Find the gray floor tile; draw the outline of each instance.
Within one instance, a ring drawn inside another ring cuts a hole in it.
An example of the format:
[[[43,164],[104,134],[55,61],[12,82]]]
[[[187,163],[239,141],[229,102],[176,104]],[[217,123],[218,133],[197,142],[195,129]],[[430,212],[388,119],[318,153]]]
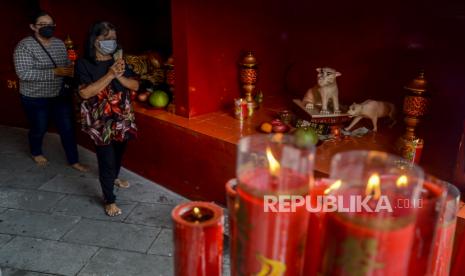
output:
[[[12,174],[10,173],[8,177],[3,178],[3,180],[0,180],[0,186],[21,189],[38,189],[42,185],[57,175],[57,172],[51,171],[46,167],[34,166],[22,172],[17,172]]]
[[[21,154],[21,155],[26,157],[30,156],[27,138],[24,140],[20,137],[8,137],[1,143],[0,144],[0,153],[1,155],[8,154]],[[2,140],[4,139],[2,136]]]
[[[28,156],[29,152],[27,133],[24,130],[23,133],[15,133],[10,129],[3,130],[3,128],[0,133],[8,135],[2,135],[2,143],[0,143],[0,154],[17,154],[19,153],[25,155],[23,156]]]
[[[25,154],[24,154],[5,153],[0,155],[0,169],[11,172],[23,171],[28,169],[32,167],[32,166],[36,166],[32,159],[32,158]]]
[[[60,238],[74,226],[80,219],[79,217],[75,217],[59,215],[53,215],[42,213],[10,209],[0,215],[0,233],[10,234],[56,240]]]
[[[90,164],[88,163],[82,163],[89,167],[89,171],[87,172],[82,172],[75,169],[70,166],[66,163],[58,163],[50,161],[48,165],[46,167],[49,171],[66,176],[87,178],[98,179],[97,167],[96,167],[95,163]]]
[[[92,276],[101,275],[124,276],[132,275],[143,276],[156,276],[160,275],[165,276],[169,276],[173,275],[173,271],[172,258],[161,256],[119,251],[117,250],[103,249],[94,256],[90,262],[77,276]]]
[[[62,240],[77,243],[126,250],[142,252],[143,253],[147,251],[152,243],[160,232],[160,228],[112,222],[98,221],[84,219],[65,236]]]
[[[98,248],[90,246],[72,244],[61,242],[22,237],[17,237],[0,249],[0,265],[10,267],[26,270],[55,274],[70,275],[76,275],[81,269],[96,252]]]
[[[154,254],[158,255],[169,256],[169,257],[173,256],[173,243],[172,230],[170,229],[162,229],[161,233],[160,233],[155,241],[152,245],[148,252],[150,254]]]
[[[125,221],[125,222],[152,226],[156,226],[168,228],[172,228],[171,215],[171,211],[175,206],[160,204],[139,204],[132,212]]]
[[[8,180],[13,177],[12,173],[8,171],[0,169],[0,186],[3,186],[7,181]]]
[[[49,209],[55,205],[65,195],[49,192],[38,191],[28,190],[20,190],[8,188],[0,187],[0,205],[1,207],[18,209],[38,211],[45,211]]]
[[[0,247],[1,247],[13,238],[13,236],[8,235],[4,234],[0,234]]]
[[[148,181],[144,180],[140,177],[137,179],[129,179],[131,182],[131,187],[128,189],[122,189],[118,191],[118,198],[126,200],[148,203],[159,203],[175,205],[182,201],[185,201],[185,199],[173,193],[158,185]],[[125,178],[122,175],[121,178]]]
[[[21,270],[12,268],[2,268],[1,271],[3,274],[0,275],[5,276],[53,276],[54,274],[43,273],[30,271],[25,270]]]
[[[25,139],[21,137],[17,136],[12,136],[14,137],[7,137],[5,140],[0,143],[0,154],[20,154],[27,157],[30,156],[29,148],[27,138]],[[2,140],[4,139],[2,136]]]
[[[99,182],[97,178],[92,178],[73,176],[62,175],[60,174],[55,177],[40,187],[39,190],[49,191],[63,193],[71,194],[80,195],[101,196],[101,190]]]
[[[122,209],[123,213],[121,216],[111,217],[106,215],[103,208],[103,203],[101,199],[96,197],[82,196],[68,195],[59,202],[52,210],[52,211],[56,213],[69,215],[74,216],[80,216],[86,218],[96,219],[103,220],[120,221],[124,220],[135,207],[138,203],[123,201],[117,201],[118,206]]]

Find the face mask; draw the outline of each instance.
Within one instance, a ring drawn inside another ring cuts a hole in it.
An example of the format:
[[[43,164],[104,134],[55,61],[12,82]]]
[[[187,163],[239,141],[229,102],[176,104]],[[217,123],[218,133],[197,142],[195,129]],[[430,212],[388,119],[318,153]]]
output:
[[[42,37],[47,38],[51,38],[53,35],[55,28],[54,26],[44,26],[39,29],[39,33]]]
[[[115,51],[117,47],[117,43],[116,40],[101,40],[103,41],[99,41],[99,44],[100,52],[105,55],[113,54]]]

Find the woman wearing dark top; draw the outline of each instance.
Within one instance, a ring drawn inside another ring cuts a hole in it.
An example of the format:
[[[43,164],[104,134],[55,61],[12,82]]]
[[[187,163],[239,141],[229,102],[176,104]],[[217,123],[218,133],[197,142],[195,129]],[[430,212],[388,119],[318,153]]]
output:
[[[117,47],[115,26],[107,22],[98,22],[91,27],[87,40],[84,58],[78,60],[76,64],[75,73],[80,83],[79,94],[83,100],[81,104],[82,130],[90,135],[95,144],[99,170],[99,178],[104,198],[105,213],[110,216],[116,216],[122,213],[115,203],[114,185],[123,188],[129,187],[129,183],[118,178],[124,151],[126,146],[127,140],[136,136],[136,129],[130,95],[132,90],[138,90],[139,82],[131,78],[132,72],[126,65],[122,58],[112,59]]]

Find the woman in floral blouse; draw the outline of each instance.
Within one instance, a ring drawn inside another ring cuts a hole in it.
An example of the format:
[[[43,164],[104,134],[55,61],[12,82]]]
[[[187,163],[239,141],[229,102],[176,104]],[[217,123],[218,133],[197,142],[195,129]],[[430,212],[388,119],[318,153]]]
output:
[[[99,169],[99,178],[104,198],[104,208],[107,215],[116,216],[122,213],[115,203],[114,185],[123,188],[129,187],[129,183],[118,178],[124,151],[128,140],[136,136],[136,127],[134,121],[134,114],[131,104],[131,91],[138,90],[139,84],[137,80],[131,79],[133,73],[126,65],[122,58],[113,59],[113,55],[117,49],[117,39],[115,27],[111,23],[105,22],[100,22],[93,25],[90,29],[86,44],[85,54],[83,58],[77,61],[75,72],[80,82],[79,93],[83,100],[81,106],[82,128],[84,132],[88,133],[95,143]]]

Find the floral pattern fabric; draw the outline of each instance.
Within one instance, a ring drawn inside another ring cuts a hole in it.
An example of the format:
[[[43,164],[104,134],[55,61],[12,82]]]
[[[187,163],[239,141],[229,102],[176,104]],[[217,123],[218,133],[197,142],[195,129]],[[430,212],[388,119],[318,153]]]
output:
[[[122,141],[136,137],[137,133],[137,128],[135,124],[135,115],[131,104],[130,91],[126,89],[122,91],[116,91],[110,84],[95,96],[89,99],[81,101],[81,118],[82,130],[88,134],[94,141],[96,145],[107,145],[114,141]]]

